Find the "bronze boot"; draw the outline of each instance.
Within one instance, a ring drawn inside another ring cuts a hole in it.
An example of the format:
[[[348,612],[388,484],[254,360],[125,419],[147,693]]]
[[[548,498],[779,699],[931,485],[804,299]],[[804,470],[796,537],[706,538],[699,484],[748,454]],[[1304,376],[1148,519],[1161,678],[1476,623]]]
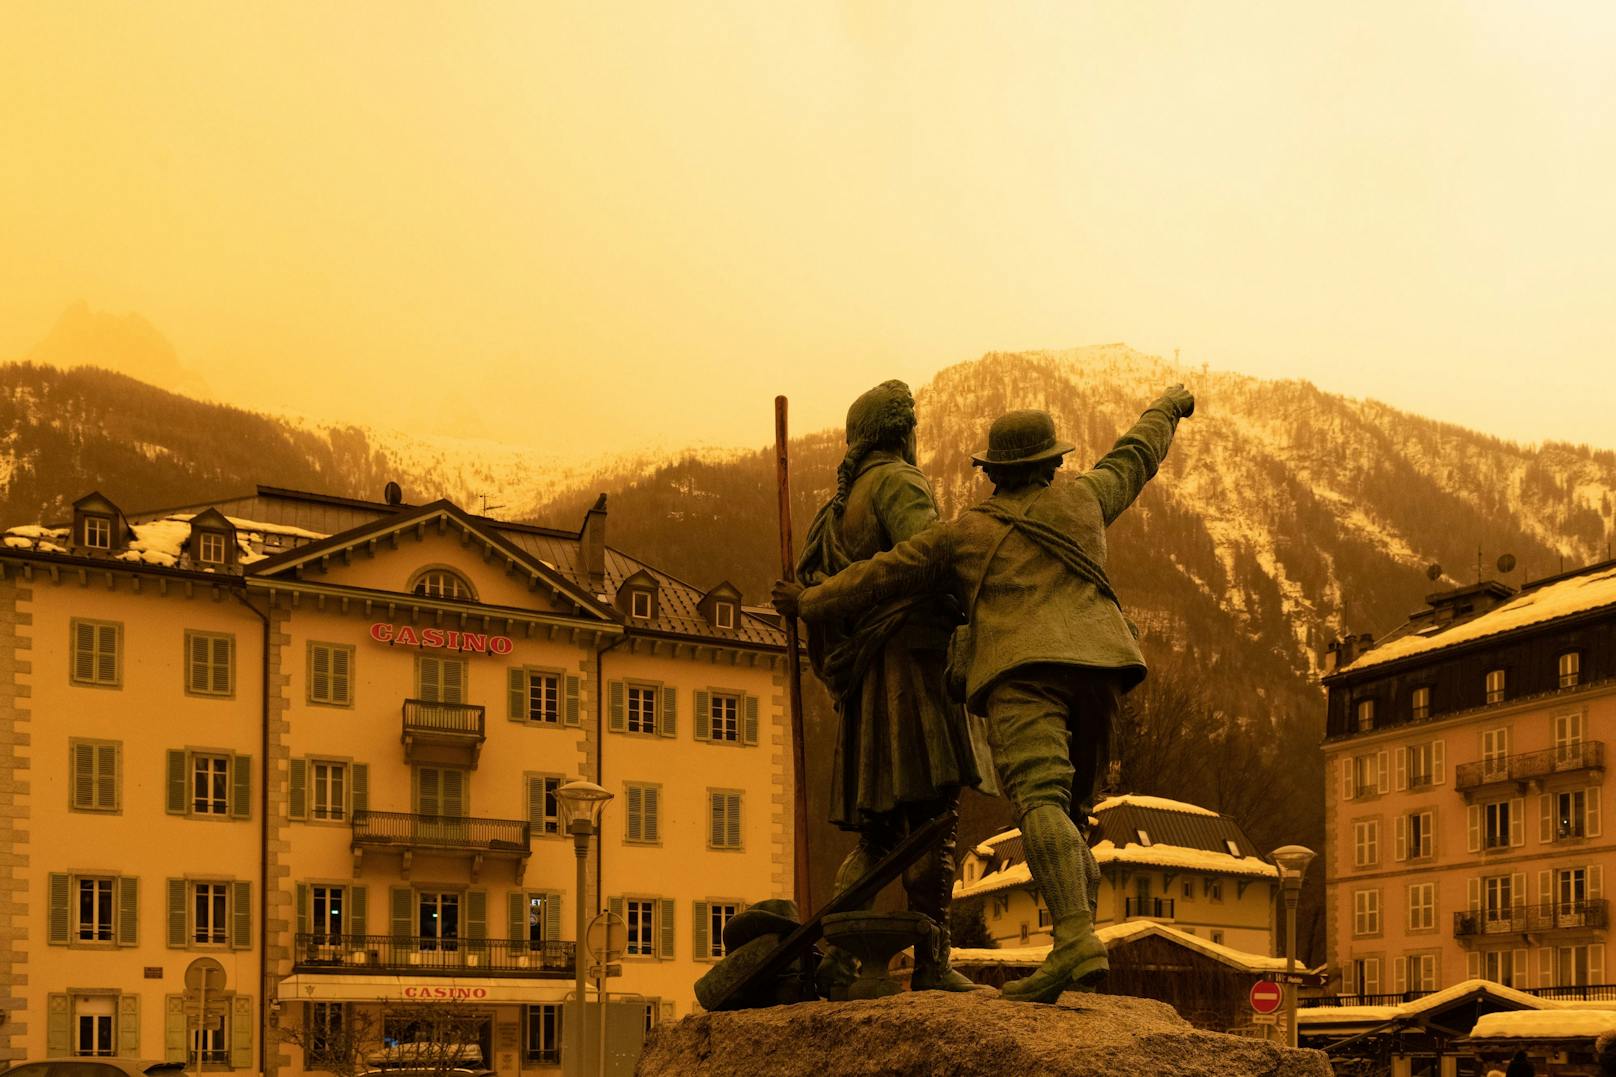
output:
[[[976,983],[951,967],[951,935],[946,920],[934,923],[928,941],[915,947],[915,963],[910,985],[913,991],[938,991],[966,992],[990,990],[984,985]]]
[[[1068,814],[1056,805],[1041,805],[1026,812],[1021,821],[1023,843],[1033,880],[1043,897],[1054,921],[1054,944],[1050,954],[1031,976],[1005,983],[1001,996],[1014,1001],[1053,1002],[1068,988],[1093,987],[1110,971],[1105,946],[1094,933],[1092,911],[1089,904],[1088,861],[1091,855]]]

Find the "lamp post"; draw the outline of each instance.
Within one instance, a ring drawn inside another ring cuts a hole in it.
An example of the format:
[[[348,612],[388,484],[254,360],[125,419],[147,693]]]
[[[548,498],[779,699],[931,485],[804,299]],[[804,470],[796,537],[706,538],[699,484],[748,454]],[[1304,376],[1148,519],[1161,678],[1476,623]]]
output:
[[[1301,886],[1307,868],[1316,855],[1311,849],[1298,845],[1286,845],[1270,852],[1270,858],[1278,869],[1286,908],[1286,944],[1288,981],[1286,987],[1286,1009],[1289,1045],[1294,1048],[1299,1044],[1297,1021],[1297,986],[1294,981],[1296,969],[1296,914]]]
[[[576,860],[576,922],[574,952],[575,978],[575,1002],[572,1026],[568,1033],[576,1049],[572,1053],[575,1062],[572,1072],[575,1077],[582,1077],[586,1072],[586,1042],[584,1026],[584,1011],[586,992],[586,972],[582,959],[587,931],[585,900],[587,877],[586,867],[590,838],[596,833],[601,812],[613,794],[595,783],[579,780],[561,786],[556,793],[567,832],[573,837]]]

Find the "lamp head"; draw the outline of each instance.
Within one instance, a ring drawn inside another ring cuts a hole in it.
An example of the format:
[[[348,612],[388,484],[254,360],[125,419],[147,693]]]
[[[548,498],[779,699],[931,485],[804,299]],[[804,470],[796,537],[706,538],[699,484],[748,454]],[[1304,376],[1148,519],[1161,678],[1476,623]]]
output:
[[[1316,855],[1314,851],[1299,845],[1287,845],[1273,850],[1269,857],[1279,870],[1282,883],[1299,886],[1307,868]]]
[[[613,798],[613,794],[597,784],[582,780],[577,780],[561,786],[556,793],[567,829],[571,830],[574,822],[582,821],[587,823],[591,831],[597,827],[600,815],[606,802]]]

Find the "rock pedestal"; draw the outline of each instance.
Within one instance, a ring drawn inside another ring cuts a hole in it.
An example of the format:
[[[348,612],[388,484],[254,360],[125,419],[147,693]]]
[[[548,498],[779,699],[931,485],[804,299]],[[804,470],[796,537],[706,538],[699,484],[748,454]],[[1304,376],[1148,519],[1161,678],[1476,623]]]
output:
[[[636,1072],[641,1077],[864,1077],[896,1077],[1042,1075],[1084,1077],[1329,1077],[1331,1070],[1322,1053],[1195,1029],[1162,1002],[1121,996],[1068,993],[1054,1005],[1017,1003],[980,995],[920,992],[864,1001],[814,1003],[692,1016],[656,1029],[646,1044]]]

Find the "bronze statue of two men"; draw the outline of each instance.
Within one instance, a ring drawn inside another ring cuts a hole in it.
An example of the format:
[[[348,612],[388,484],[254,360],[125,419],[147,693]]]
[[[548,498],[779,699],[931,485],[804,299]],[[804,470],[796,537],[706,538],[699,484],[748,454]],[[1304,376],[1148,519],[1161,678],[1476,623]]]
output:
[[[848,452],[838,471],[837,493],[814,519],[796,582],[775,585],[776,608],[809,623],[810,659],[837,701],[840,729],[833,775],[833,821],[861,835],[837,876],[837,890],[846,888],[911,829],[951,809],[966,786],[1010,798],[1033,880],[1053,919],[1053,951],[1033,975],[1005,984],[1003,998],[1051,1003],[1068,987],[1091,988],[1109,971],[1106,953],[1093,928],[1098,869],[1072,813],[1086,813],[1121,697],[1145,676],[1145,662],[1107,575],[1105,530],[1138,496],[1165,458],[1179,420],[1194,413],[1194,397],[1181,386],[1170,387],[1094,467],[1069,481],[1053,481],[1072,445],[1059,439],[1052,418],[1045,411],[1012,411],[992,422],[986,449],[971,457],[995,486],[993,494],[952,521],[940,522],[928,483],[915,465],[915,412],[907,386],[893,380],[859,397],[848,414]],[[949,967],[948,908],[952,891],[955,835],[952,831],[904,877],[910,908],[936,922],[932,946],[916,947],[913,989],[971,990],[975,985]],[[833,971],[847,962],[834,953],[826,961]]]

